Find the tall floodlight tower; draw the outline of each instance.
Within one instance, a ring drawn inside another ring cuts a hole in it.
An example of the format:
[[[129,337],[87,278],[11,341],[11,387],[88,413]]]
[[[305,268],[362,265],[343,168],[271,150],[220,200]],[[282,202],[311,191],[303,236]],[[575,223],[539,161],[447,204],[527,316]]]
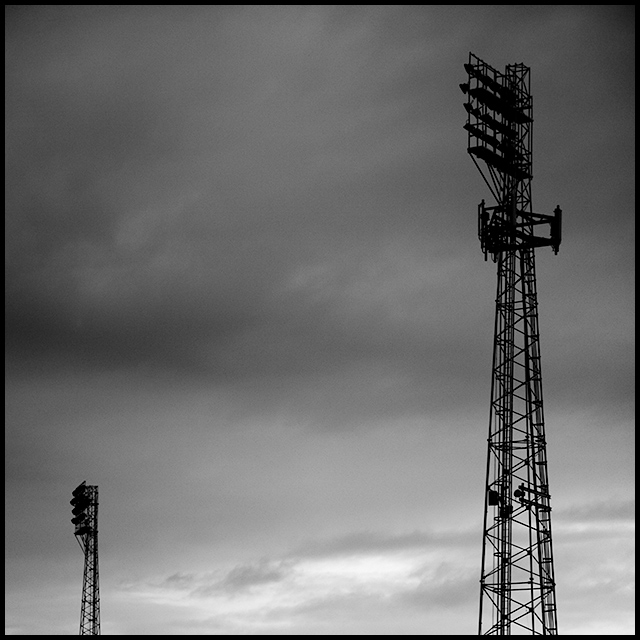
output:
[[[79,635],[100,635],[100,607],[98,553],[98,486],[88,486],[84,480],[72,493],[73,517],[71,521],[75,526],[75,535],[84,554],[84,567],[80,627]]]
[[[497,635],[526,634],[557,635],[555,586],[541,373],[534,248],[549,246],[557,253],[561,239],[561,211],[558,206],[552,215],[533,213],[531,201],[532,159],[532,98],[530,92],[530,69],[522,64],[507,65],[503,75],[471,53],[465,66],[469,80],[460,86],[466,96],[468,151],[495,199],[495,205],[486,206],[484,199],[478,207],[478,232],[483,253],[497,263],[497,289],[485,496],[479,620],[478,634]],[[539,235],[541,229],[550,231],[546,238]]]

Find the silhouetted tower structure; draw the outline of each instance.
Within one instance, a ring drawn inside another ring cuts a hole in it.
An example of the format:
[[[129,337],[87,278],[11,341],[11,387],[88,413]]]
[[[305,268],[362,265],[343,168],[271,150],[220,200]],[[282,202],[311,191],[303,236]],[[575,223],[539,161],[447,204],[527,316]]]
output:
[[[556,607],[549,490],[543,405],[534,251],[536,247],[551,246],[556,254],[561,241],[561,211],[558,206],[552,215],[533,213],[531,203],[532,157],[532,98],[530,92],[530,69],[522,64],[507,65],[504,75],[470,53],[467,65],[468,82],[459,86],[468,97],[465,107],[467,111],[468,151],[495,199],[495,205],[486,206],[483,199],[478,208],[478,230],[482,251],[497,263],[497,288],[484,515],[480,600],[478,633],[489,635],[532,634],[557,635]],[[541,226],[549,228],[549,237],[537,236]]]
[[[72,492],[73,517],[71,521],[75,526],[75,535],[84,554],[84,567],[80,625],[79,635],[100,635],[100,606],[99,583],[98,546],[98,486],[88,486],[85,481]]]

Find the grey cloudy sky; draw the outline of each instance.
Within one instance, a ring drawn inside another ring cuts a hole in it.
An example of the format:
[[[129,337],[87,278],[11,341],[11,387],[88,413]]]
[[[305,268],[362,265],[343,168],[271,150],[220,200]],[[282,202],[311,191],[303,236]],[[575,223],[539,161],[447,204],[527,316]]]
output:
[[[537,266],[560,633],[633,633],[634,467],[634,258],[635,10],[628,7],[559,6],[335,7],[10,6],[5,9],[6,549],[6,633],[13,634],[77,633],[83,560],[71,533],[69,493],[82,480],[99,485],[102,632],[112,634],[474,633],[476,628],[496,269],[480,252],[476,229],[477,203],[490,195],[466,152],[463,69],[470,50],[498,69],[519,61],[531,67],[534,102],[534,211],[549,214],[558,203],[564,211],[564,239],[559,255],[539,249]]]

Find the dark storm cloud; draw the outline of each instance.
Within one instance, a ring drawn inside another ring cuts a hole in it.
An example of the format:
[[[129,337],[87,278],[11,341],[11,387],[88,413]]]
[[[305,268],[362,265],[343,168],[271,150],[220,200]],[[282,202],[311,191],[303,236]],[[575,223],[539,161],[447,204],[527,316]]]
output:
[[[448,298],[427,287],[386,301],[400,309],[413,294],[432,302],[420,312],[426,323],[418,327],[386,320],[379,304],[344,305],[376,280],[361,277],[362,266],[391,246],[402,256],[410,237],[422,246],[423,264],[399,261],[390,268],[441,268],[443,255],[455,262],[468,247],[460,242],[463,220],[452,197],[459,188],[450,141],[460,134],[460,117],[452,117],[451,106],[459,101],[455,81],[442,90],[447,61],[460,44],[448,31],[471,37],[468,9],[411,12],[388,8],[344,9],[224,8],[220,9],[117,7],[82,8],[44,7],[9,11],[7,33],[7,214],[6,283],[7,342],[12,359],[22,351],[97,367],[126,368],[140,365],[234,377],[338,368],[354,360],[390,359],[403,368],[421,367],[430,355],[432,368],[469,370],[461,365],[477,330],[460,315],[450,321],[461,331],[442,340],[443,323],[430,340],[427,317],[458,306],[475,283],[469,271]],[[594,34],[589,12],[533,8],[499,13],[504,21],[526,26],[546,39],[563,32],[563,49],[573,61]],[[616,76],[598,73],[598,113],[616,95],[623,110],[630,103],[623,61]],[[584,123],[570,126],[562,148],[572,155],[584,141]],[[602,12],[602,31],[620,31],[620,12]],[[333,262],[342,266],[325,281],[304,274]],[[572,92],[558,88],[540,104],[561,107]],[[594,72],[611,63],[611,50],[595,58]],[[606,123],[593,129],[615,142],[616,130]],[[624,37],[614,39],[621,57],[629,50]],[[481,20],[496,21],[490,8]],[[554,61],[542,56],[543,70]]]
[[[403,41],[384,31],[384,11],[372,10],[363,22],[342,13],[222,10],[207,12],[205,23],[190,9],[162,11],[152,17],[140,8],[25,12],[13,20],[9,49],[24,37],[31,46],[28,55],[13,58],[8,70],[8,162],[6,331],[10,357],[30,357],[92,368],[162,367],[226,377],[299,373],[343,366],[355,359],[420,359],[410,342],[417,330],[369,322],[362,311],[339,308],[356,285],[364,254],[374,256],[385,250],[385,237],[402,237],[443,227],[434,217],[427,227],[417,214],[422,195],[411,187],[428,155],[443,147],[447,128],[426,120],[414,88],[426,71],[416,62],[423,46],[415,28]],[[290,288],[291,277],[331,261],[342,263],[316,298],[317,282]],[[183,48],[180,34],[189,31],[189,45]],[[382,42],[372,36],[381,27]]]

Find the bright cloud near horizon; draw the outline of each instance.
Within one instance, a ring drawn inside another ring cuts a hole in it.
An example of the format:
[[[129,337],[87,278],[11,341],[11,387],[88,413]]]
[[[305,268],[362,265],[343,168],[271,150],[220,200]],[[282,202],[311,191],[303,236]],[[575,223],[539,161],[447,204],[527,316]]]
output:
[[[559,632],[563,634],[634,634],[634,388],[635,8],[619,6],[14,6],[5,7],[5,123],[6,528],[5,629],[6,634],[76,634],[79,624],[82,560],[70,520],[70,491],[82,480],[99,485],[101,621],[103,634],[475,634],[477,619],[496,268],[482,256],[477,238],[477,204],[491,196],[466,152],[464,97],[458,88],[470,50],[497,69],[521,61],[531,68],[534,117],[533,209],[544,214],[563,208],[563,243],[556,257],[549,248],[536,253]]]

